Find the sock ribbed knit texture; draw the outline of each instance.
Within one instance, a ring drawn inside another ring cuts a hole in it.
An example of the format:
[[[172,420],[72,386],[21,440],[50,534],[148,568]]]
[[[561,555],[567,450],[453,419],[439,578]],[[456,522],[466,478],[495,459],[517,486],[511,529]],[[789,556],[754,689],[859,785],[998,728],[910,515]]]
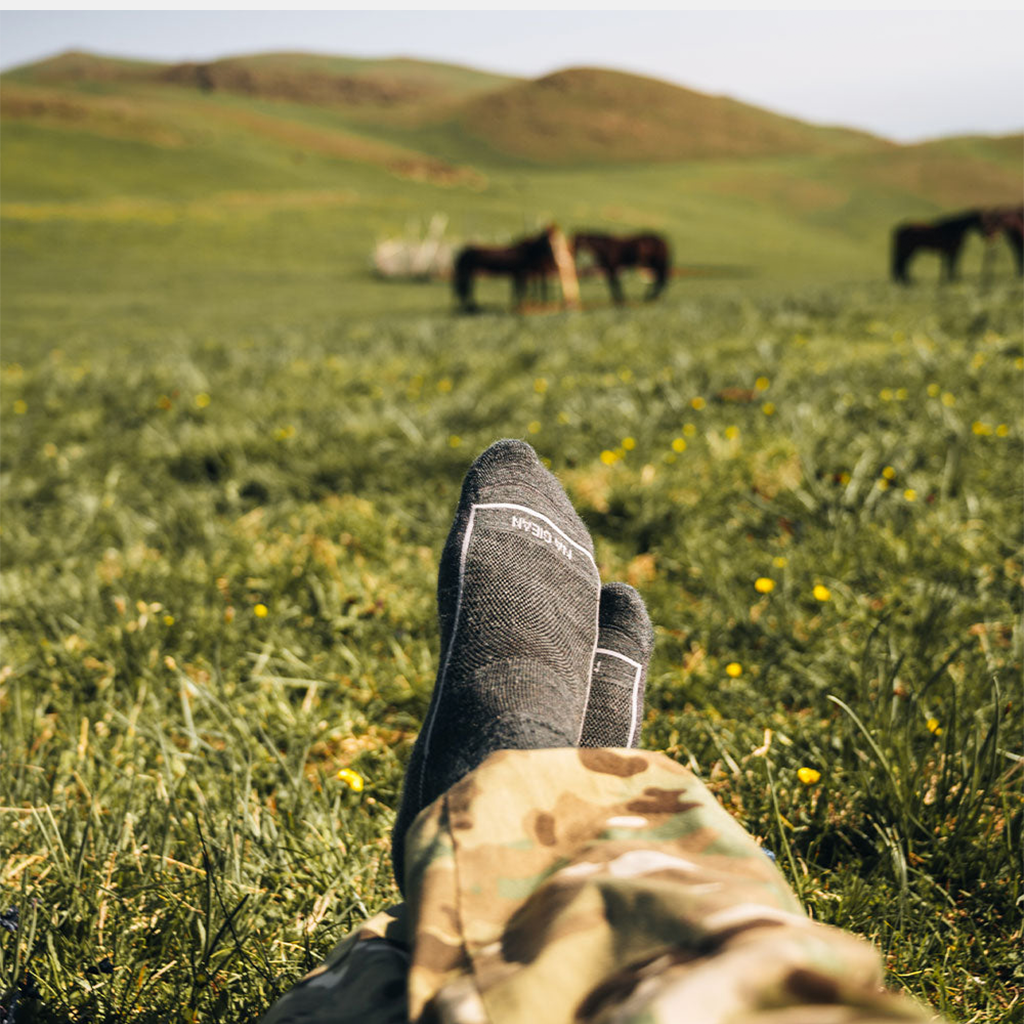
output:
[[[643,600],[635,589],[623,583],[610,583],[603,587],[600,595],[599,634],[591,682],[591,688],[580,745],[584,747],[635,747],[639,745],[648,665],[654,644],[654,633]]]
[[[576,746],[580,741],[596,642],[600,582],[590,537],[558,481],[542,465],[530,445],[508,439],[494,444],[473,463],[465,479],[455,518],[441,558],[437,587],[442,659],[430,706],[407,769],[401,805],[392,836],[392,856],[397,882],[404,888],[404,839],[409,826],[420,811],[496,750]]]

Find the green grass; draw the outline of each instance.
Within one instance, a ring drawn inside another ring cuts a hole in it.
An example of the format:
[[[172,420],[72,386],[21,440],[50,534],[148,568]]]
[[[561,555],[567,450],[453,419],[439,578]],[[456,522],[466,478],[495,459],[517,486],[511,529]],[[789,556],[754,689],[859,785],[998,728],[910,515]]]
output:
[[[958,1020],[1008,1021],[1017,1004],[1020,876],[1021,344],[1019,288],[906,293],[868,284],[763,295],[734,286],[692,295],[677,288],[661,306],[541,317],[418,315],[316,323],[306,319],[203,334],[165,324],[145,340],[108,315],[2,368],[3,750],[3,899],[21,909],[22,930],[0,936],[4,989],[30,974],[41,1019],[252,1019],[356,921],[395,898],[385,851],[405,758],[430,692],[437,653],[432,577],[462,473],[475,452],[500,435],[526,436],[552,461],[593,532],[604,578],[631,578],[643,591],[658,631],[644,743],[695,767],[747,828],[766,841],[815,917],[865,934],[882,947],[893,980]],[[346,765],[368,780],[360,796],[333,778]],[[754,402],[716,401],[729,386],[754,390]],[[822,772],[813,787],[796,780],[801,765]],[[766,596],[752,586],[763,575],[776,583]]]
[[[658,632],[644,742],[695,768],[742,824],[771,848],[812,915],[876,941],[895,984],[961,1022],[1009,1021],[1020,1011],[1022,550],[1022,293],[1001,246],[985,281],[979,240],[965,254],[966,283],[937,289],[936,262],[922,255],[914,290],[884,285],[887,229],[900,217],[926,215],[998,172],[1017,181],[1000,143],[961,141],[941,149],[943,180],[923,189],[917,159],[841,156],[538,172],[489,163],[482,190],[412,181],[372,163],[327,156],[332,132],[370,132],[333,114],[245,99],[161,100],[136,92],[127,120],[4,122],[0,401],[0,909],[19,908],[21,929],[0,932],[0,1002],[21,991],[28,1019],[55,1021],[253,1020],[350,927],[395,898],[386,851],[403,768],[428,700],[437,658],[433,575],[463,474],[475,453],[499,436],[527,437],[560,475],[593,533],[603,577],[630,580],[644,593]],[[367,274],[372,242],[443,209],[461,237],[508,237],[556,216],[565,226],[659,227],[672,239],[678,264],[719,271],[719,278],[678,277],[658,305],[610,309],[600,281],[584,280],[584,313],[509,316],[507,283],[482,282],[487,315],[454,318],[448,285],[383,284]],[[249,114],[325,133],[306,149],[245,126]],[[367,779],[360,795],[336,779],[343,766]],[[814,785],[798,781],[801,766],[822,773]],[[179,143],[146,141],[154,125]],[[372,140],[402,142],[393,124]]]

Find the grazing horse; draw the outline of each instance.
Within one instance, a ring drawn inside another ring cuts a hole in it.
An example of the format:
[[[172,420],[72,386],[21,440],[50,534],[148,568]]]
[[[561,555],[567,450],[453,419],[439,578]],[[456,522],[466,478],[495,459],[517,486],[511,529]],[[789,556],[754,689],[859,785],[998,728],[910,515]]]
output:
[[[944,279],[950,281],[956,280],[957,264],[967,232],[974,229],[984,236],[989,234],[984,218],[984,211],[972,210],[930,223],[908,223],[897,226],[893,231],[891,272],[893,280],[902,284],[910,284],[909,262],[918,249],[928,249],[938,251],[943,261]]]
[[[670,271],[670,258],[669,249],[665,239],[655,233],[646,233],[628,237],[617,237],[600,233],[578,233],[573,236],[572,250],[577,259],[582,251],[589,253],[605,275],[613,300],[617,304],[622,304],[624,297],[618,274],[619,268],[630,267],[646,268],[653,272],[654,280],[646,297],[647,301],[655,298],[664,290]]]
[[[983,232],[990,241],[1001,232],[1012,249],[1018,275],[1024,276],[1024,205],[1017,207],[992,208],[982,211]]]
[[[457,255],[454,265],[454,292],[463,312],[474,312],[479,308],[473,298],[473,282],[476,274],[511,276],[513,293],[513,309],[520,309],[525,298],[527,282],[539,278],[544,281],[548,274],[556,271],[556,263],[552,240],[558,229],[552,224],[537,236],[523,239],[508,247],[484,246],[466,246]]]

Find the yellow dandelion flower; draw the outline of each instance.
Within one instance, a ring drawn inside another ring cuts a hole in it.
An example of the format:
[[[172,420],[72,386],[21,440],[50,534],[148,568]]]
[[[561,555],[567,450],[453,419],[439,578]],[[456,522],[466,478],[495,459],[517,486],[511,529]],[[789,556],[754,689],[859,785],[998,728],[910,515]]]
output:
[[[687,449],[687,443],[683,437],[676,437],[671,444],[672,450],[677,453],[681,453]]]
[[[894,479],[896,475],[896,470],[891,465],[887,465],[882,471],[882,475],[885,479],[890,481]]]
[[[992,427],[987,423],[980,421],[974,421],[971,428],[973,433],[978,436],[990,436],[993,432]]]
[[[844,471],[839,474],[839,483],[844,486],[850,483],[851,477],[850,472]]]
[[[908,502],[912,502],[916,501],[917,493],[915,489],[911,488],[904,489],[903,495],[904,499]]]
[[[635,448],[636,444],[635,439],[631,436],[623,439],[621,443],[622,448],[627,451],[631,451]]]
[[[1007,424],[1003,423],[998,425],[995,429],[995,434],[1000,437],[1004,437],[1008,436],[1009,432],[1009,428]]]
[[[893,391],[889,388],[884,388],[880,390],[879,395],[882,401],[890,401],[894,398]]]
[[[194,401],[196,406],[201,409],[208,407],[211,400],[209,393],[202,392],[195,396]]]
[[[927,387],[927,393],[929,397],[937,397],[939,394],[941,389],[939,384],[935,383],[930,383]]]
[[[697,433],[697,429],[695,425],[691,423],[685,423],[682,429],[683,437],[693,438]]]
[[[724,436],[729,440],[733,440],[739,437],[740,432],[738,426],[730,425],[724,430]]]
[[[770,386],[770,380],[765,376],[759,376],[755,381],[755,389],[759,391],[767,390]]]
[[[254,614],[259,618],[265,618],[269,613],[268,607],[262,603],[257,603],[254,608]]]
[[[1020,370],[1024,370],[1024,357],[1017,357],[1015,360],[1015,365],[1016,369]]]
[[[601,452],[600,459],[604,465],[612,466],[619,458],[615,451],[606,449]]]
[[[908,396],[908,389],[903,387],[896,389],[895,396],[898,401],[903,401],[907,400]]]
[[[885,491],[889,489],[890,485],[890,481],[884,478],[879,478],[876,483],[877,488],[881,491]]]
[[[944,392],[941,397],[942,404],[947,407],[953,407],[956,403],[956,397],[950,392]]]
[[[986,357],[984,353],[978,351],[973,357],[971,361],[971,365],[973,369],[978,369],[982,367],[986,361]]]
[[[788,563],[788,559],[784,556],[776,556],[773,560],[773,565],[777,568],[785,568]]]
[[[621,367],[618,372],[619,379],[624,383],[629,383],[633,378],[633,371],[628,367]]]
[[[447,393],[452,390],[453,384],[450,378],[444,377],[437,382],[437,390],[442,393]]]
[[[529,423],[527,428],[529,433],[534,434],[539,433],[541,429],[541,422],[534,420]]]
[[[774,403],[770,402],[765,402],[762,406],[762,411],[765,416],[770,416],[774,415],[776,411],[776,407]]]
[[[815,784],[820,781],[821,777],[820,771],[809,767],[803,766],[798,769],[797,776],[800,782],[807,787]]]
[[[737,662],[730,662],[725,667],[725,671],[727,675],[733,678],[739,677],[743,671],[741,664]]]
[[[24,415],[27,411],[28,407],[26,401],[19,399],[13,403],[13,410],[16,415]]]
[[[364,788],[364,779],[359,773],[352,769],[348,768],[344,768],[337,772],[336,778],[345,784],[354,792],[361,792]]]
[[[448,443],[451,448],[455,448],[459,447],[462,443],[462,438],[458,435],[449,435]]]
[[[831,593],[829,589],[823,585],[817,583],[814,587],[812,592],[815,599],[822,603],[829,601],[831,596]]]
[[[940,735],[942,731],[941,727],[937,718],[931,716],[926,723],[926,727],[928,731],[935,735]]]
[[[765,577],[760,577],[755,580],[754,587],[760,593],[767,594],[774,590],[775,586],[775,582],[771,578]]]
[[[157,400],[157,406],[162,410],[167,411],[172,408],[172,401],[168,396],[164,395]]]
[[[43,450],[44,456],[51,459],[56,457],[58,453],[57,446],[51,442],[48,442],[44,445]]]
[[[163,622],[165,626],[170,627],[175,624],[175,620],[173,616],[169,614],[165,614],[163,618]]]
[[[538,394],[544,394],[548,389],[548,383],[547,378],[539,377],[534,380],[534,391]]]
[[[696,396],[691,401],[691,405],[693,409],[698,411],[703,410],[706,406],[706,402],[704,398],[700,396]]]

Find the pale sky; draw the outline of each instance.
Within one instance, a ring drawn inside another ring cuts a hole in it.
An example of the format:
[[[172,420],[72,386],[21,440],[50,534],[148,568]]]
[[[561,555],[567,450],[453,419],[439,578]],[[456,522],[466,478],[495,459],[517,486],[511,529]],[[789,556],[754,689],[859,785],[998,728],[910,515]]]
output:
[[[0,70],[72,49],[170,62],[284,50],[351,56],[409,56],[461,64],[528,77],[576,65],[601,66],[650,75],[713,94],[722,94],[812,122],[860,128],[904,142],[952,134],[1017,132],[1024,128],[1024,11],[551,11],[63,11],[0,11]]]

